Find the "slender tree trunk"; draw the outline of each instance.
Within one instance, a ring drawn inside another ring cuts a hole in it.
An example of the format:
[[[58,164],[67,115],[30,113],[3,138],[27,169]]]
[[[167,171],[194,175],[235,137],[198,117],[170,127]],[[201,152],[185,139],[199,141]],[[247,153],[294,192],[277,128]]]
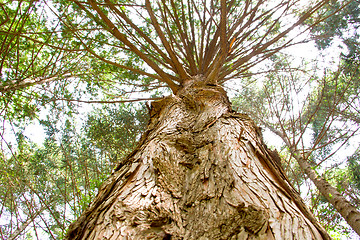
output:
[[[291,154],[297,161],[300,167],[304,172],[310,179],[314,184],[319,191],[327,200],[340,214],[356,233],[360,236],[360,212],[334,187],[327,181],[316,173],[312,168],[311,164],[306,160],[295,146],[289,142],[285,134],[268,125],[267,126],[268,128],[282,139],[290,150]]]
[[[202,78],[197,76],[187,83],[177,94],[152,103],[151,116],[148,128],[136,150],[116,168],[114,172],[101,188],[95,200],[76,222],[70,226],[67,239],[287,239],[331,239],[316,221],[287,180],[278,162],[278,155],[268,150],[262,141],[259,130],[247,116],[232,112],[229,101],[224,90],[218,86],[202,84]]]
[[[321,194],[326,198],[328,202],[334,206],[334,207],[351,227],[360,237],[360,214],[354,206],[334,187],[328,183],[325,179],[321,177],[312,169],[310,163],[301,156],[299,152],[293,149],[292,154],[299,164],[301,168],[312,181],[315,185]]]

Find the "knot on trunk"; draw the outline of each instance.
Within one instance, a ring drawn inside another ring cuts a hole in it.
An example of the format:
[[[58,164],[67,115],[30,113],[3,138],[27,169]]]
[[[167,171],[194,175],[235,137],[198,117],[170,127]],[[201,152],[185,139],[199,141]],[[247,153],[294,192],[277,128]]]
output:
[[[184,83],[182,88],[178,91],[177,96],[181,98],[184,102],[187,108],[191,110],[195,110],[195,112],[200,113],[204,111],[209,111],[205,108],[215,108],[222,105],[226,108],[230,107],[230,102],[227,96],[226,92],[221,86],[207,83],[202,75],[197,75],[190,79]]]
[[[258,207],[251,205],[247,207],[240,206],[236,208],[238,210],[240,215],[243,216],[242,221],[244,228],[253,234],[261,235],[265,233],[268,227],[269,221],[269,215],[266,211],[261,209]]]
[[[151,116],[150,123],[159,123],[162,119],[169,118],[173,118],[172,120],[177,122],[177,127],[180,128],[187,129],[193,132],[199,132],[209,127],[213,124],[222,116],[231,112],[231,104],[227,96],[226,92],[221,86],[212,84],[207,84],[202,76],[195,76],[184,83],[181,89],[177,93],[176,95],[169,96],[157,101],[152,102],[150,113]]]

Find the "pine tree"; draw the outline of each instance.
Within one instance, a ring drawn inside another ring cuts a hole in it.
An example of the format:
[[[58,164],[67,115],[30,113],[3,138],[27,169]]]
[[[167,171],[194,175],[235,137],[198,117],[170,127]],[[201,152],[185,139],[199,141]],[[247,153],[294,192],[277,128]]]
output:
[[[283,17],[293,16],[297,2],[281,1],[271,4],[265,1],[173,1],[118,3],[106,0],[102,3],[90,0],[86,3],[76,1],[77,6],[115,38],[125,50],[137,55],[148,67],[142,69],[126,67],[131,71],[153,78],[165,85],[172,91],[171,95],[160,100],[152,102],[149,125],[138,146],[115,170],[101,188],[96,198],[85,212],[69,228],[68,239],[116,239],[120,238],[141,239],[329,239],[328,235],[311,214],[282,171],[277,153],[267,149],[262,140],[259,128],[246,116],[232,111],[231,104],[222,86],[229,80],[239,80],[253,66],[295,42],[283,40],[286,35],[324,5],[326,1],[318,2],[311,6],[294,21],[284,22]]]

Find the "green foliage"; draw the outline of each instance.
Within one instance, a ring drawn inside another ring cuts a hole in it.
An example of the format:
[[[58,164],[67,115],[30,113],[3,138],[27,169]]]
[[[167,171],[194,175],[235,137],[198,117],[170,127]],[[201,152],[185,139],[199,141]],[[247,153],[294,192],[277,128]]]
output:
[[[358,1],[349,1],[342,9],[340,7],[344,1],[337,1],[333,0],[328,2],[318,15],[326,16],[325,20],[320,23],[313,26],[311,30],[312,33],[315,37],[317,45],[319,49],[324,49],[328,47],[333,43],[336,38],[341,39],[342,43],[347,47],[347,53],[344,53],[344,58],[348,61],[352,61],[354,60],[359,61],[359,49],[358,47],[359,43],[358,39],[359,39],[358,29],[360,26],[360,6]],[[309,24],[313,24],[313,20],[309,19],[307,23]]]
[[[136,109],[127,104],[121,104],[119,105],[107,105],[92,112],[88,117],[84,126],[84,130],[91,143],[91,146],[98,149],[102,152],[106,153],[112,163],[115,164],[133,149],[142,132],[144,131],[148,118],[147,110],[142,104],[140,109]]]
[[[9,219],[8,223],[0,225],[3,236],[9,236],[28,219],[33,219],[30,223],[38,233],[31,233],[58,239],[62,239],[66,232],[67,226],[84,211],[95,196],[102,183],[109,175],[116,164],[131,151],[144,128],[147,121],[147,113],[145,109],[132,107],[128,104],[105,105],[89,113],[81,129],[81,133],[77,131],[77,124],[70,115],[55,114],[55,120],[48,119],[41,122],[47,129],[47,137],[42,147],[32,144],[22,133],[18,133],[17,148],[12,149],[12,155],[3,154],[0,163],[0,184],[4,187],[0,188],[0,196],[2,209],[1,213]]]
[[[349,168],[350,181],[349,181],[352,186],[360,193],[360,152],[359,150],[347,159]],[[360,206],[360,202],[356,204]]]
[[[332,237],[336,239],[341,239],[340,236],[344,237],[348,237],[350,232],[350,229],[345,225],[344,225],[342,217],[330,203],[328,203],[326,199],[318,193],[313,192],[311,202],[312,206],[312,210],[314,210],[314,213],[319,221],[326,230],[328,232],[329,232]]]
[[[319,83],[317,88],[314,88],[311,99],[310,99],[304,114],[307,118],[311,118],[309,122],[312,128],[313,134],[313,141],[323,147],[314,152],[318,155],[318,159],[323,159],[333,151],[335,146],[339,144],[342,144],[357,131],[357,127],[360,122],[357,113],[359,94],[359,82],[356,80],[358,75],[356,71],[349,72],[349,68],[345,61],[337,71],[327,73]]]
[[[87,17],[74,2],[64,1],[53,1],[49,2],[41,1],[6,1],[0,8],[2,23],[0,27],[0,94],[0,108],[5,110],[3,115],[10,121],[17,121],[36,118],[42,106],[59,105],[53,101],[62,100],[71,101],[84,100],[89,101],[101,98],[108,101],[112,101],[127,97],[128,93],[136,91],[149,91],[159,88],[159,84],[155,82],[149,76],[141,76],[137,73],[120,67],[122,65],[136,69],[144,70],[138,56],[124,47],[121,42],[113,38],[108,32],[99,30],[97,23]],[[72,105],[69,101],[68,107]]]

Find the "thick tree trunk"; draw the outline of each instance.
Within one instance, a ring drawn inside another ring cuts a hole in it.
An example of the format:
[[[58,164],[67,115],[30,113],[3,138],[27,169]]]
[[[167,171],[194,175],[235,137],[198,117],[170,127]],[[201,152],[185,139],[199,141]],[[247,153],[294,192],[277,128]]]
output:
[[[220,87],[201,84],[201,77],[195,77],[183,89],[179,90],[176,96],[170,96],[152,104],[151,117],[148,129],[144,135],[139,146],[115,171],[103,185],[94,201],[78,220],[71,225],[67,237],[69,239],[308,239],[331,239],[309,212],[298,195],[289,184],[278,163],[278,155],[268,150],[261,140],[259,130],[246,115],[233,113],[225,91]]]

